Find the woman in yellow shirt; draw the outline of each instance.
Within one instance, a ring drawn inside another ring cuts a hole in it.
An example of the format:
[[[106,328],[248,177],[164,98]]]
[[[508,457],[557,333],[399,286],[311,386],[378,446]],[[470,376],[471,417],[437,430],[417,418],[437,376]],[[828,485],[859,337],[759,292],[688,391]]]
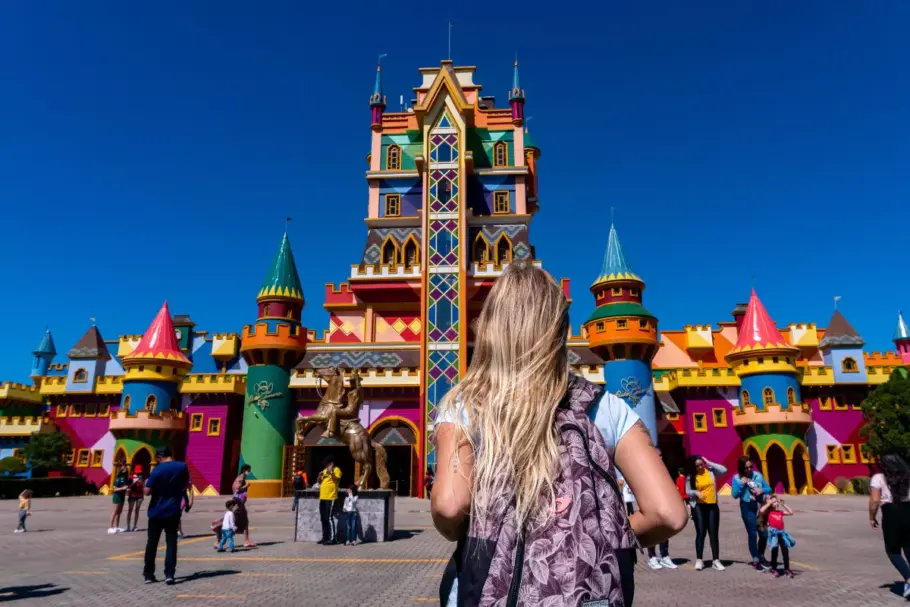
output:
[[[725,568],[719,560],[719,509],[717,503],[717,491],[715,474],[723,475],[727,473],[727,468],[719,464],[714,463],[701,456],[696,455],[689,458],[688,475],[686,479],[687,493],[694,503],[692,510],[693,517],[696,524],[696,563],[695,568],[698,572],[704,569],[703,554],[705,538],[709,534],[712,553],[712,565],[714,569],[722,572]]]

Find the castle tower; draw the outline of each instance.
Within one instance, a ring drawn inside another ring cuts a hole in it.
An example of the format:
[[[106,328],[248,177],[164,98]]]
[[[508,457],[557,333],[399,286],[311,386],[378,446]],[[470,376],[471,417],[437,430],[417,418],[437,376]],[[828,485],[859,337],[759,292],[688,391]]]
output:
[[[32,379],[37,385],[41,377],[45,376],[51,363],[56,355],[56,351],[50,330],[47,329],[38,346],[33,352],[33,361],[30,375]]]
[[[524,110],[525,94],[523,89],[521,89],[519,81],[519,66],[517,57],[514,64],[513,77],[513,84],[508,96],[512,113],[512,117],[513,123],[517,126],[523,125],[524,121]]]
[[[91,394],[94,390],[96,377],[104,376],[107,362],[111,357],[102,337],[96,326],[92,325],[88,331],[82,336],[68,353],[70,361],[66,384],[66,393],[81,392]]]
[[[893,341],[895,344],[904,364],[910,366],[910,330],[904,320],[901,312],[899,312],[897,325],[894,334]]]
[[[370,98],[371,118],[371,128],[381,130],[382,118],[386,105],[386,98],[382,95],[381,72],[381,66],[377,65],[373,92]]]
[[[797,491],[794,469],[794,456],[800,448],[808,486],[812,491],[811,468],[804,438],[811,421],[810,411],[802,402],[796,360],[799,356],[799,349],[786,342],[768,314],[754,289],[741,322],[736,344],[725,357],[740,380],[739,402],[733,417],[733,423],[743,440],[744,451],[748,454],[752,451],[760,459],[765,479],[769,478],[769,451],[773,445],[783,450],[782,466],[785,459],[788,490],[793,495]]]
[[[657,318],[642,305],[645,282],[632,271],[625,258],[615,227],[611,224],[606,254],[600,276],[595,281],[591,288],[597,307],[584,325],[590,348],[604,360],[604,375],[607,390],[624,399],[636,412],[650,431],[652,440],[657,444],[657,427],[655,397],[652,382],[651,362],[658,349]]]
[[[819,348],[823,356],[825,365],[832,368],[836,384],[847,383],[867,383],[868,379],[862,348],[864,344],[864,340],[839,311],[835,310],[822,339],[819,343]]]
[[[242,331],[241,353],[248,365],[247,386],[241,440],[240,465],[249,464],[252,469],[249,496],[254,497],[277,497],[281,495],[283,451],[286,445],[293,443],[296,413],[295,402],[290,387],[291,372],[301,360],[306,351],[307,333],[301,322],[301,314],[305,301],[287,234],[286,233],[257,297],[258,315],[255,325],[246,325]]]
[[[179,386],[193,364],[179,348],[166,300],[135,348],[121,359],[125,371],[119,411],[111,413],[110,428],[116,439],[114,463],[114,475],[123,460],[131,466],[141,465],[146,473],[154,461],[154,451],[158,447],[170,444],[173,448],[182,447],[183,441],[179,438],[187,432],[186,419],[181,410]]]

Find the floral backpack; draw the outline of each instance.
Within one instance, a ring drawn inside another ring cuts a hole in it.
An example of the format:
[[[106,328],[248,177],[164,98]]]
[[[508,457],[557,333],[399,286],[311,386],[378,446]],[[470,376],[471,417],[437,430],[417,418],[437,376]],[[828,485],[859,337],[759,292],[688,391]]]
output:
[[[447,567],[440,589],[442,605],[450,607],[580,606],[587,607],[621,607],[631,603],[634,587],[633,572],[637,539],[631,529],[603,436],[588,416],[588,412],[601,396],[603,388],[571,374],[567,393],[557,411],[556,422],[559,435],[559,471],[554,486],[556,497],[551,516],[543,526],[521,529],[517,524],[512,496],[503,496],[491,505],[490,514],[482,524],[472,518],[467,535],[459,544]],[[457,603],[448,601],[457,579]]]

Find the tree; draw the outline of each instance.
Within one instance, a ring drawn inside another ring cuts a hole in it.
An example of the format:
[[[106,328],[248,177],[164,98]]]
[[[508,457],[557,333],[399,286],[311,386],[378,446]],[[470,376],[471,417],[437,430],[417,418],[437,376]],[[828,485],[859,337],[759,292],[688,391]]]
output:
[[[2,459],[0,459],[0,474],[4,475],[15,474],[19,474],[27,471],[27,467],[20,457],[9,456]]]
[[[863,448],[867,456],[878,457],[887,453],[897,453],[910,460],[910,379],[902,368],[892,374],[888,382],[879,386],[869,394],[868,398],[863,402],[862,408],[866,422],[859,434],[867,439]]]
[[[72,443],[68,435],[60,432],[42,434],[34,433],[29,442],[21,449],[21,454],[31,465],[33,469],[33,474],[46,472],[52,470],[61,470],[65,468],[64,457],[72,452]]]

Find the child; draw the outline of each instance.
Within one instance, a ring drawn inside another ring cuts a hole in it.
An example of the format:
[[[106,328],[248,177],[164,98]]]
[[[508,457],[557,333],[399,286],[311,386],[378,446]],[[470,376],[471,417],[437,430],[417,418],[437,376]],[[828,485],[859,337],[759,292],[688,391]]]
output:
[[[357,532],[357,524],[358,514],[357,507],[358,501],[357,488],[354,484],[347,488],[347,494],[344,501],[343,508],[346,523],[345,544],[352,546],[356,544]]]
[[[130,484],[127,493],[128,508],[127,521],[127,532],[136,531],[138,527],[138,519],[144,497],[143,489],[144,485],[141,467],[137,465],[134,470],[134,474],[130,480]]]
[[[234,499],[230,499],[225,504],[226,510],[223,517],[221,527],[221,536],[217,550],[219,552],[224,552],[225,542],[228,546],[231,553],[235,552],[234,535],[237,529],[235,521],[235,510],[237,505]]]
[[[27,531],[26,526],[26,518],[30,516],[31,500],[33,493],[29,488],[19,494],[19,502],[18,525],[14,533],[23,533]]]
[[[760,529],[767,527],[768,539],[768,544],[771,548],[771,565],[772,575],[776,578],[781,576],[777,567],[778,549],[783,557],[784,573],[789,579],[794,577],[789,564],[789,548],[795,546],[795,541],[784,529],[784,516],[794,515],[792,511],[777,495],[772,495],[766,499],[759,511],[759,517]]]

